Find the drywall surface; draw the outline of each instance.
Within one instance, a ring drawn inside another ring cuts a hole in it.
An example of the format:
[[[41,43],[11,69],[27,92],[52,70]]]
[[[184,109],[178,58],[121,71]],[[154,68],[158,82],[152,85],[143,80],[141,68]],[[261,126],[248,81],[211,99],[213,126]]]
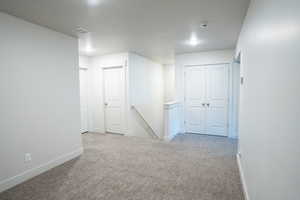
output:
[[[175,99],[180,102],[181,106],[179,110],[179,114],[181,118],[180,123],[181,121],[181,132],[184,132],[184,112],[183,108],[184,98],[184,68],[187,66],[192,66],[207,65],[214,64],[227,63],[231,64],[233,60],[234,56],[234,50],[224,50],[220,51],[212,51],[206,52],[192,53],[186,54],[176,55],[175,60]]]
[[[300,151],[300,125],[299,121],[300,115],[300,80],[299,76],[300,70],[299,66],[300,38],[300,15],[299,11],[300,5],[300,1],[294,0],[279,0],[275,1],[261,0],[253,0],[250,5],[249,9],[240,37],[237,50],[237,54],[241,51],[241,72],[244,77],[244,84],[241,88],[240,111],[240,141],[241,163],[250,200],[265,200],[269,199],[276,200],[290,200],[299,199],[300,171],[300,163],[299,159]]]
[[[148,124],[159,137],[163,138],[164,126],[163,110],[164,96],[164,70],[162,65],[154,62],[146,58],[130,52],[129,57],[129,102],[130,106],[133,104],[143,117]],[[132,135],[140,135],[142,130],[141,127],[143,127],[142,121],[138,119],[137,113],[130,108],[129,112],[129,116],[130,120],[129,125],[130,126],[129,133]],[[143,136],[148,134],[144,132]]]
[[[230,87],[232,90],[232,98],[229,105],[230,112],[229,113],[229,119],[231,120],[230,129],[230,137],[234,138],[238,138],[239,126],[239,109],[240,89],[240,85],[241,81],[240,72],[240,64],[238,63],[232,63],[232,71],[231,75],[232,77],[230,83]]]
[[[164,101],[166,102],[170,102],[175,101],[175,65],[164,65]]]
[[[78,63],[78,48],[76,39],[27,22],[0,12],[0,67],[0,86],[1,96],[0,111],[1,109],[0,122],[1,131],[0,138],[0,191],[4,190],[33,176],[59,164],[79,154],[82,150],[80,131],[79,88]],[[32,161],[25,163],[25,154],[30,152]]]
[[[90,58],[87,56],[81,56],[83,55],[79,56],[79,67],[83,69],[88,69],[90,64],[89,63]]]
[[[119,54],[114,54],[94,57],[90,57],[90,64],[88,72],[89,80],[88,98],[89,116],[89,130],[94,132],[105,133],[105,123],[103,95],[103,68],[110,67],[114,67],[123,66],[125,77],[124,88],[126,92],[124,102],[125,100],[124,121],[124,134],[130,136],[150,137],[144,122],[132,107],[133,104],[147,121],[152,128],[161,136],[163,135],[163,93],[164,89],[163,76],[163,66],[153,62],[148,59],[133,53],[121,53]]]
[[[90,64],[88,72],[88,115],[89,131],[97,132],[101,133],[105,133],[104,101],[103,90],[103,68],[112,67],[123,67],[126,77],[127,71],[127,65],[126,63],[128,59],[128,53],[121,53],[119,54],[114,54],[106,55],[102,56],[90,57]],[[126,120],[123,125],[124,130],[127,130],[128,123]],[[124,87],[127,91],[127,80],[125,80]],[[127,102],[127,95],[124,100]]]

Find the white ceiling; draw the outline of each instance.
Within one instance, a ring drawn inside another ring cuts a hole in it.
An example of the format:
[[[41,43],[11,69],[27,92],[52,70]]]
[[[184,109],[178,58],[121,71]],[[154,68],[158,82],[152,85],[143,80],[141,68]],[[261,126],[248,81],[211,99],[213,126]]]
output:
[[[91,33],[80,35],[79,45],[81,55],[98,55],[130,51],[139,53],[162,63],[173,63],[174,54],[191,52],[233,48],[235,47],[242,23],[248,7],[249,0],[0,0],[0,10],[40,25],[46,26],[50,28],[69,35],[76,36],[76,27],[79,26],[86,29]],[[190,38],[192,33],[195,33],[201,42],[198,46],[194,47],[187,45],[186,41]],[[201,22],[208,21],[208,28],[204,29],[200,27]]]

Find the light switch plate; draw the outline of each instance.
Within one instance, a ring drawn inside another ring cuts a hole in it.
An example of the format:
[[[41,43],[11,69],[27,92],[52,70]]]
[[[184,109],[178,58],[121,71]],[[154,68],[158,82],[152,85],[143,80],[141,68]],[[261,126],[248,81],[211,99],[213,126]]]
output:
[[[25,156],[25,162],[29,162],[33,159],[32,158],[30,153],[26,153]]]

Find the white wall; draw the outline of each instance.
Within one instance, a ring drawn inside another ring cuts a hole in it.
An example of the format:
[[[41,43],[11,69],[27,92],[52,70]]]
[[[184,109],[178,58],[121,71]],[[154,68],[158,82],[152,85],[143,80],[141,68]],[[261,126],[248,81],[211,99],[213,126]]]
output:
[[[33,176],[74,157],[79,155],[82,150],[80,131],[79,94],[78,63],[78,51],[76,39],[27,22],[0,12],[0,84],[1,98],[0,108],[1,112],[0,119],[1,134],[0,143],[0,191],[4,190]],[[25,153],[31,153],[32,161],[27,163],[24,162]]]
[[[130,105],[134,105],[142,115],[147,122],[157,135],[162,138],[164,130],[163,108],[164,98],[164,83],[163,79],[164,75],[163,66],[137,54],[129,53],[129,101]],[[147,135],[143,130],[136,117],[136,113],[130,109],[129,116],[130,120],[129,125],[130,127],[129,134],[138,136],[142,134]]]
[[[229,63],[231,68],[231,63],[233,62],[234,54],[234,50],[221,50],[219,51],[213,51],[205,52],[193,53],[177,55],[175,57],[175,86],[176,100],[180,102],[181,104],[180,111],[179,111],[181,119],[181,132],[184,132],[184,114],[183,110],[184,94],[184,67],[186,66],[199,65],[216,64],[225,63]],[[230,137],[234,137],[230,132]]]
[[[84,56],[80,55],[79,58],[79,71],[80,91],[80,104],[81,124],[81,133],[83,133],[89,131],[89,125],[88,127],[89,122],[88,108],[88,88],[89,84],[88,75],[88,71],[90,64],[90,59],[88,56]]]
[[[231,74],[232,78],[230,81],[230,87],[232,90],[232,98],[229,103],[229,110],[230,108],[229,116],[230,121],[231,119],[230,130],[230,137],[234,138],[238,138],[239,124],[239,109],[240,89],[240,77],[240,64],[235,62],[233,63],[232,64],[232,72]]]
[[[164,101],[167,102],[175,101],[176,97],[175,96],[175,65],[164,65]]]
[[[84,56],[80,55],[79,58],[79,68],[88,69],[90,64],[90,58],[88,56]]]
[[[124,66],[125,78],[124,88],[126,92],[125,99],[125,122],[124,127],[126,135],[131,136],[149,137],[149,134],[136,113],[132,110],[131,105],[135,105],[152,128],[156,132],[161,136],[163,135],[163,86],[164,88],[163,79],[163,66],[155,63],[148,59],[133,53],[121,53],[119,54],[115,54],[93,57],[90,58],[89,77],[89,130],[94,132],[105,133],[103,98],[103,81],[102,68],[112,66]]]
[[[299,199],[300,171],[300,163],[299,159],[300,151],[300,108],[299,104],[300,100],[300,80],[299,76],[300,72],[299,64],[300,40],[300,1],[296,0],[279,0],[275,1],[263,0],[252,0],[239,40],[237,53],[241,51],[241,72],[246,80],[241,88],[240,127],[240,141],[241,163],[248,193],[251,200],[290,200]]]
[[[165,141],[171,141],[179,132],[180,134],[180,117],[179,113],[180,103],[173,101],[174,102],[169,102],[164,104],[164,133],[165,131],[164,137]]]

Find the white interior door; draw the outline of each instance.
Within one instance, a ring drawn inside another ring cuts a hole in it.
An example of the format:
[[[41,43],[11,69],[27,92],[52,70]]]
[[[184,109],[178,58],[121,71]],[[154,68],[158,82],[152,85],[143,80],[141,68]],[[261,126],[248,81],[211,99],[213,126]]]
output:
[[[200,66],[190,67],[186,68],[185,75],[185,126],[186,132],[193,133],[215,135],[223,136],[227,136],[227,120],[228,111],[227,113],[228,95],[228,66],[225,64],[221,64],[219,65]]]
[[[207,134],[214,135],[227,136],[228,128],[228,113],[227,109],[228,105],[228,69],[227,65],[215,65],[207,68],[207,109]]]
[[[105,118],[105,122],[106,132],[117,133],[123,134],[123,128],[124,94],[124,83],[123,68],[119,67],[121,68],[105,68],[103,73],[104,79],[104,96]]]
[[[186,132],[193,133],[206,134],[206,109],[205,105],[206,101],[205,96],[206,98],[206,69],[203,67],[191,67],[186,69],[185,76],[185,124]]]
[[[80,74],[80,103],[81,121],[81,133],[87,132],[88,130],[88,95],[87,88],[88,90],[87,79],[87,70],[83,69],[80,69],[79,76]]]

